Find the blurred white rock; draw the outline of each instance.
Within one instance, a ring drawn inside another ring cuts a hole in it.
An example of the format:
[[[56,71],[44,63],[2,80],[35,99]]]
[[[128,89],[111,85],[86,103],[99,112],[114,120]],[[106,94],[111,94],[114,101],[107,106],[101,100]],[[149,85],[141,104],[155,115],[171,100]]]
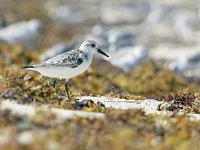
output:
[[[195,36],[194,34],[198,27],[199,26],[198,19],[197,15],[193,12],[189,11],[180,11],[175,14],[174,21],[174,26],[175,30],[185,41],[192,40],[196,37]]]
[[[85,16],[83,11],[79,9],[77,9],[70,7],[67,5],[63,5],[59,6],[56,6],[51,8],[48,12],[48,17],[54,21],[57,22],[72,24],[76,24],[81,23],[86,20],[87,17]]]
[[[139,27],[141,28],[142,32],[150,30],[152,28],[156,28],[157,25],[163,23],[165,18],[166,18],[166,14],[168,14],[169,13],[171,8],[167,7],[168,6],[163,6],[158,3],[153,3],[151,4],[150,5],[150,11],[143,22],[141,23]]]
[[[38,36],[40,31],[41,31],[42,24],[39,20],[35,19],[28,21],[24,21],[11,24],[4,28],[0,29],[0,40],[1,40],[8,43],[8,44],[12,44],[10,45],[17,43],[23,44],[25,46],[29,48],[34,48],[35,46],[35,42]]]
[[[125,47],[129,47],[134,45],[134,39],[136,35],[131,31],[130,30],[116,29],[111,29],[110,31],[109,29],[108,35],[109,51],[115,51],[121,48]]]
[[[55,115],[56,119],[53,123],[58,124],[62,123],[67,120],[75,117],[90,118],[105,118],[105,115],[102,113],[89,112],[74,110],[69,110],[65,109],[57,108],[50,107],[46,105],[39,106],[37,107],[33,105],[29,105],[19,104],[14,101],[10,100],[3,100],[0,104],[0,112],[9,111],[11,115],[19,116],[21,117],[25,117],[29,119],[34,118],[32,117],[36,116],[38,111],[41,111],[41,114],[45,113],[49,113],[49,111],[53,113]],[[25,140],[24,137],[29,136],[31,136],[26,134],[22,136],[22,141]],[[27,141],[23,141],[26,142],[28,142]]]
[[[149,11],[149,7],[148,3],[144,3],[140,2],[138,3],[128,2],[128,1],[116,3],[112,1],[113,2],[107,1],[103,1],[100,6],[99,13],[99,15],[102,20],[105,24],[111,24],[130,23],[138,23],[142,21],[148,13]]]
[[[179,60],[171,62],[169,65],[169,68],[173,71],[177,73],[181,74],[187,77],[200,77],[200,51],[199,54],[197,54],[193,56],[181,58]]]
[[[198,54],[200,53],[200,45],[195,45],[191,47],[192,46],[182,46],[166,45],[161,45],[149,51],[149,53],[150,57],[156,61],[163,60],[168,62],[177,61],[184,58],[188,58]]]
[[[143,46],[136,46],[132,47],[127,47],[120,49],[117,51],[108,54],[111,56],[108,58],[106,58],[107,61],[111,63],[111,64],[120,68],[125,72],[127,72],[133,67],[137,65],[145,59],[147,55],[147,49]]]
[[[158,62],[159,61],[165,62],[165,66],[176,73],[180,74],[186,77],[194,77],[199,78],[200,76],[200,45],[196,45],[194,46],[184,46],[178,47],[170,46],[164,47],[159,47],[149,52],[151,58]]]

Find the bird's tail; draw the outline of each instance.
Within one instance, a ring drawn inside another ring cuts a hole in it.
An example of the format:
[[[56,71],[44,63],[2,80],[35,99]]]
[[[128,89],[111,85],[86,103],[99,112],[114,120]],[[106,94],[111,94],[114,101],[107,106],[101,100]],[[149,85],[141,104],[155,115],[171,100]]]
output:
[[[30,69],[35,67],[32,65],[26,65],[21,67],[23,68],[21,69]]]

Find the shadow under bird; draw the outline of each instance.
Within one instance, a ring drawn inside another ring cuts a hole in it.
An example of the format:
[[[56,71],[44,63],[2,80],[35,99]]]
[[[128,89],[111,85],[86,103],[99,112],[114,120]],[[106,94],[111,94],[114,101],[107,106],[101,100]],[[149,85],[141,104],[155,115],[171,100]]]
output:
[[[40,64],[34,65],[26,65],[21,68],[36,71],[47,77],[55,78],[53,85],[55,88],[55,86],[57,79],[66,79],[65,87],[68,98],[70,98],[68,91],[68,83],[69,79],[82,73],[89,67],[92,62],[93,56],[94,53],[98,52],[107,57],[110,57],[98,47],[95,41],[91,40],[85,40],[81,45],[79,49],[70,50],[70,51],[60,54],[52,58],[51,58],[44,62]]]

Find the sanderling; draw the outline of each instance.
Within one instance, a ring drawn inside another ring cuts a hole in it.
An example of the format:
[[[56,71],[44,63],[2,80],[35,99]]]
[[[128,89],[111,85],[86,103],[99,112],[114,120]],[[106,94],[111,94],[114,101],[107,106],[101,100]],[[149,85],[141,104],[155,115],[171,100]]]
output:
[[[46,61],[40,64],[35,65],[31,65],[23,66],[22,68],[31,70],[36,71],[37,71],[43,75],[48,77],[55,78],[53,86],[54,84],[54,88],[57,80],[58,79],[66,79],[65,87],[68,98],[70,98],[68,91],[68,83],[69,79],[82,73],[89,67],[91,63],[93,58],[93,54],[96,52],[101,53],[101,54],[107,56],[105,57],[110,57],[100,49],[97,45],[95,41],[91,40],[85,40],[81,45],[79,49],[75,49],[61,54],[49,59]]]

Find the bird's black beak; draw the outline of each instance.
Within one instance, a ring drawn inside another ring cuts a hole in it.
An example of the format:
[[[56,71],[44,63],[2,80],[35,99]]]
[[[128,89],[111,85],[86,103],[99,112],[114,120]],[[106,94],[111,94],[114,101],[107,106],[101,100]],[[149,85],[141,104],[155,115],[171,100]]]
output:
[[[108,55],[100,49],[98,47],[97,52],[102,54],[103,55],[107,57],[109,57],[109,55]]]

